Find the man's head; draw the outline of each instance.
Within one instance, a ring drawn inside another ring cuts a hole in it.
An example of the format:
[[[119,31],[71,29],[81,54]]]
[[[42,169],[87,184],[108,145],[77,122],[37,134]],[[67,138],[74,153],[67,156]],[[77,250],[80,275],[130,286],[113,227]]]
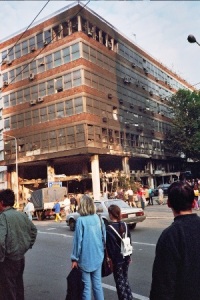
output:
[[[3,209],[9,206],[13,206],[15,201],[15,197],[14,192],[10,189],[4,189],[6,190],[1,190],[0,193],[0,203],[1,209]]]
[[[180,182],[176,182],[172,183],[168,189],[168,206],[178,213],[182,211],[188,211],[192,209],[193,208],[194,198],[194,193],[193,189],[189,184],[185,182],[179,181]]]

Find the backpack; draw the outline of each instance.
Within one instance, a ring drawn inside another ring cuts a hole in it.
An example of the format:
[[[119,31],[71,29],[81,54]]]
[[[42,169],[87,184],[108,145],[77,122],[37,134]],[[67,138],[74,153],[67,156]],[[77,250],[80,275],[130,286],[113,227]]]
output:
[[[124,223],[125,225],[126,231],[124,234],[123,232],[123,237],[119,236],[121,235],[116,231],[112,225],[109,225],[112,229],[117,235],[121,240],[121,253],[123,257],[128,256],[132,254],[133,248],[131,244],[130,238],[127,236],[127,227],[126,223]]]

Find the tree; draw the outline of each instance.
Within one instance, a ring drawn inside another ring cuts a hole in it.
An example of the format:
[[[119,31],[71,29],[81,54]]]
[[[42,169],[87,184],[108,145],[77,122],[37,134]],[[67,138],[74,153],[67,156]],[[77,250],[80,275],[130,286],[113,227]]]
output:
[[[166,135],[165,144],[165,148],[172,153],[176,154],[186,159],[198,160],[200,159],[200,92],[193,92],[186,90],[180,90],[170,98],[170,110],[172,117],[172,127],[170,131]]]

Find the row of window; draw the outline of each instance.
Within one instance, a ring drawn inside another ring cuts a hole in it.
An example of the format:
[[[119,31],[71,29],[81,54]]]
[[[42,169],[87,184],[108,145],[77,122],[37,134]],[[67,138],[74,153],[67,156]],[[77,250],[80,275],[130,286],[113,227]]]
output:
[[[77,70],[66,74],[62,76],[34,85],[30,87],[27,87],[23,89],[3,96],[3,102],[4,108],[10,107],[21,103],[29,102],[33,100],[37,101],[38,98],[54,94],[74,87],[79,86],[82,84],[81,77],[81,70]]]
[[[126,46],[126,45],[119,42],[119,46],[118,53],[128,60],[133,63],[135,63],[135,66],[137,66],[144,69],[144,68],[148,70],[149,73],[160,80],[164,82],[169,82],[170,85],[175,89],[185,89],[185,86],[183,85],[179,82],[172,78],[166,73],[160,69],[150,62],[145,59],[133,50]]]
[[[9,130],[14,129],[26,127],[32,125],[36,125],[36,124],[54,120],[55,119],[66,117],[73,115],[79,114],[79,113],[83,112],[83,101],[82,97],[78,97],[73,99],[53,104],[44,107],[31,110],[27,112],[11,116],[12,117],[6,118],[4,120],[4,126],[5,130]]]
[[[103,143],[119,145],[123,147],[129,146],[133,148],[137,147],[143,149],[162,151],[163,147],[163,143],[158,140],[153,140],[133,134],[125,134],[124,132],[115,130],[112,131],[108,129],[102,128],[98,126],[79,124],[79,125],[62,128],[56,130],[52,130],[48,132],[40,133],[35,134],[31,136],[19,138],[18,143],[19,157],[31,155],[33,150],[35,155],[49,152],[75,148],[84,147],[88,145],[93,141],[99,143]],[[5,149],[5,159],[9,157],[10,155],[15,153],[15,140],[11,140],[7,142]]]
[[[80,56],[79,44],[77,43],[73,45],[68,47],[67,47],[45,56],[41,58],[39,58],[27,64],[18,67],[7,72],[3,73],[3,82],[13,83],[19,81],[23,79],[29,78],[30,74],[38,74],[69,62],[78,59]]]

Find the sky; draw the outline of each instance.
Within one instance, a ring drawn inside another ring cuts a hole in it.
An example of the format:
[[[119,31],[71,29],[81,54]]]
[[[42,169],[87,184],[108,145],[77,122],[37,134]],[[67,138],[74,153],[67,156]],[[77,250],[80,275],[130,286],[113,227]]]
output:
[[[131,40],[135,44],[140,47],[153,57],[182,77],[192,85],[200,90],[200,48],[196,43],[192,44],[187,41],[188,34],[195,35],[197,41],[200,43],[200,1],[119,1],[96,1],[80,1],[84,4],[114,26],[121,33]],[[54,13],[70,4],[79,1],[61,1],[53,0],[51,1],[0,1],[0,18],[1,22],[0,31],[0,40],[1,40],[22,29],[26,29],[41,10],[42,10],[36,20],[37,21]]]

